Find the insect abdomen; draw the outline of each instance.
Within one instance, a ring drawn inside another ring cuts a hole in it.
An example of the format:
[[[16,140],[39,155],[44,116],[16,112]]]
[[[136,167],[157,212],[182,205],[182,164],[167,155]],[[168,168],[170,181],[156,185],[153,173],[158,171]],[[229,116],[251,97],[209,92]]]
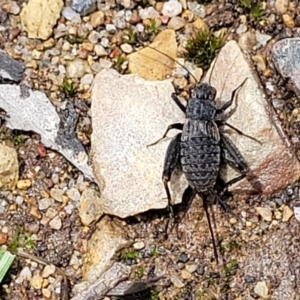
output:
[[[182,135],[180,146],[180,159],[183,171],[191,187],[196,189],[198,192],[202,192],[214,187],[216,182],[220,167],[220,144],[218,139],[214,136],[207,136],[207,132],[203,132],[203,126],[199,126],[199,120],[197,123],[188,121],[185,125]],[[196,128],[202,129],[197,132]],[[211,126],[208,124],[201,124],[204,125]],[[193,134],[190,134],[192,130]]]

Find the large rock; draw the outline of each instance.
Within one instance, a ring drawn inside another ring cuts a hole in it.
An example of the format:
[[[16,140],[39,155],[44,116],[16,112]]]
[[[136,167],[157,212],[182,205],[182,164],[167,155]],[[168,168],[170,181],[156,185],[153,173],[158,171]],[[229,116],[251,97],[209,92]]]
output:
[[[165,152],[170,141],[170,138],[150,147],[146,145],[153,143],[161,137],[169,124],[183,121],[184,116],[170,96],[174,90],[170,81],[164,81],[148,82],[134,75],[119,75],[115,70],[104,70],[95,77],[92,93],[92,117],[93,125],[92,144],[94,173],[101,192],[101,206],[104,212],[122,217],[133,215],[152,209],[158,209],[166,207],[167,203],[166,194],[161,180]],[[180,182],[178,177],[173,176],[172,183],[173,200],[177,203],[181,201],[182,190],[187,186],[183,175]],[[173,129],[167,136],[171,137],[178,132]]]
[[[86,177],[92,180],[94,179],[91,167],[88,164],[88,157],[83,146],[76,137],[75,129],[76,123],[76,110],[69,108],[66,114],[66,120],[61,120],[54,107],[44,93],[37,91],[33,91],[22,85],[19,86],[6,84],[0,84],[0,108],[4,110],[9,116],[6,121],[9,128],[27,131],[33,131],[41,135],[41,139],[44,145],[53,149],[59,152],[80,170],[83,172]]]
[[[295,91],[298,97],[300,96],[300,42],[300,38],[288,38],[277,41],[273,46],[272,53],[272,59],[277,69],[284,78],[290,78],[293,82],[295,87]]]
[[[19,166],[16,152],[13,148],[0,144],[0,158],[1,156],[0,165],[0,189],[3,190],[9,190],[14,189],[18,180]]]
[[[226,103],[230,98],[233,90],[237,88],[247,77],[247,80],[238,94],[236,105],[236,109],[227,122],[248,135],[260,141],[259,143],[250,139],[231,130],[228,135],[243,155],[251,170],[247,178],[237,183],[231,188],[237,191],[251,193],[273,193],[281,190],[299,178],[300,172],[300,165],[289,142],[283,132],[272,108],[269,104],[257,77],[253,72],[251,66],[245,58],[238,45],[235,41],[229,41],[222,49],[213,66],[213,71],[210,84],[218,90],[217,95],[220,99],[219,103]],[[226,182],[238,174],[228,167],[223,173]],[[206,78],[210,78],[210,71]]]
[[[29,38],[36,38],[44,40],[48,39],[52,34],[52,29],[56,23],[60,15],[63,5],[63,0],[29,0],[28,4],[23,9],[20,15],[22,24],[25,31],[27,31]]]
[[[23,73],[24,71],[24,67],[22,64],[8,56],[5,52],[0,51],[0,82],[10,81],[19,82],[22,78]]]
[[[128,67],[130,72],[134,74],[138,74],[142,78],[150,80],[161,80],[165,79],[167,75],[171,75],[177,54],[177,47],[175,31],[170,29],[163,31],[157,35],[150,47],[154,48],[158,50],[156,51],[148,47],[144,48],[137,52],[128,55]],[[166,54],[166,56],[158,52],[160,51]]]

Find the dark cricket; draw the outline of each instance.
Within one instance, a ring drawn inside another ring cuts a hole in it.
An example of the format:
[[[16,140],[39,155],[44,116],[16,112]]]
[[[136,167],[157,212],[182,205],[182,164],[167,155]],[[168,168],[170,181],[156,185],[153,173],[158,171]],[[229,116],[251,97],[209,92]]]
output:
[[[212,196],[225,208],[227,207],[221,198],[227,187],[244,178],[249,170],[247,163],[237,148],[232,142],[219,128],[226,125],[240,133],[254,140],[258,140],[244,134],[239,130],[235,128],[222,119],[224,113],[233,103],[238,91],[243,87],[247,80],[247,78],[232,92],[231,99],[220,107],[218,107],[215,101],[216,95],[216,89],[208,83],[197,83],[195,87],[191,90],[187,105],[183,105],[180,99],[176,93],[172,93],[171,97],[185,114],[186,119],[184,123],[176,123],[169,125],[166,131],[161,139],[150,145],[153,145],[165,138],[171,129],[182,130],[171,141],[167,149],[164,161],[163,173],[162,177],[168,200],[168,207],[170,211],[170,220],[174,217],[172,206],[171,195],[168,184],[175,169],[179,167],[186,177],[189,184],[185,193],[190,195],[190,201],[198,194],[203,199],[203,205],[207,218],[213,246],[214,254],[217,264],[218,262],[218,256],[216,244],[208,211],[208,197]],[[217,191],[216,186],[220,173],[221,163],[225,163],[239,171],[241,175],[224,184],[223,189],[220,194]]]

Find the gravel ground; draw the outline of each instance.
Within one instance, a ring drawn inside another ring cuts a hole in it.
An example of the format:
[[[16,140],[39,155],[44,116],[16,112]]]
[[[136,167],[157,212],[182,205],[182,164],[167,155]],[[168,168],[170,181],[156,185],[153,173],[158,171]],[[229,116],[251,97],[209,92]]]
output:
[[[215,262],[211,239],[203,209],[201,199],[195,199],[180,224],[165,238],[165,226],[168,216],[167,211],[154,211],[124,220],[106,216],[124,228],[127,236],[135,241],[133,247],[123,251],[117,258],[133,267],[132,278],[140,280],[152,274],[164,274],[148,294],[138,295],[135,299],[258,299],[259,295],[266,299],[300,299],[299,276],[299,222],[294,218],[284,222],[284,206],[293,207],[299,199],[299,181],[280,193],[268,197],[259,195],[250,197],[236,196],[228,199],[228,205],[233,209],[225,213],[219,206],[211,205],[212,216],[220,259],[219,266]],[[87,186],[98,188],[84,180],[84,176],[60,155],[44,147],[36,134],[9,130],[2,124],[0,133],[1,139],[18,151],[20,181],[16,190],[0,192],[0,242],[12,249],[21,248],[40,260],[17,257],[0,288],[1,300],[32,299],[60,299],[66,289],[62,282],[62,275],[42,263],[47,261],[59,268],[68,276],[69,291],[67,296],[72,296],[71,288],[82,280],[83,255],[87,252],[87,242],[95,226],[83,227],[77,209],[82,191]],[[52,36],[45,41],[28,38],[20,23],[20,10],[27,1],[0,1],[0,46],[7,54],[25,64],[26,81],[31,87],[45,92],[58,109],[66,99],[73,102],[79,115],[77,135],[89,152],[91,125],[89,108],[90,82],[88,76],[96,74],[103,66],[116,68],[121,73],[127,73],[126,55],[151,42],[158,32],[164,30],[172,18],[161,18],[151,30],[150,16],[154,8],[161,11],[162,3],[153,1],[110,1],[97,3],[103,10],[103,22],[87,16],[81,18],[81,24],[67,20],[68,15],[64,13],[54,27]],[[269,99],[276,111],[285,132],[300,156],[299,126],[298,117],[300,105],[289,81],[281,78],[271,62],[270,51],[272,43],[280,38],[300,36],[299,9],[295,2],[283,1],[261,2],[263,13],[258,18],[250,7],[252,1],[215,1],[198,6],[196,2],[181,2],[190,9],[174,15],[182,19],[168,27],[176,27],[185,16],[193,20],[197,17],[203,17],[210,30],[217,31],[223,28],[233,28],[227,38],[240,40],[243,33],[256,31],[266,35],[269,42],[263,40],[261,48],[252,47],[249,53],[257,63],[257,72],[265,88]],[[70,73],[79,72],[82,66],[78,65],[71,68],[67,66],[79,56],[81,65],[88,61],[91,71],[71,80],[75,91],[68,94],[64,87],[64,70]],[[182,28],[176,31],[178,41],[184,41],[189,35],[190,22],[186,22]],[[124,42],[132,29],[139,31],[133,43]],[[271,215],[271,220],[254,208],[264,206]],[[93,41],[98,31],[100,43],[98,48]],[[277,87],[276,92],[267,88],[271,84]],[[183,206],[179,206],[178,214],[182,213]],[[66,33],[63,25],[69,25]],[[288,3],[288,9],[283,8]]]

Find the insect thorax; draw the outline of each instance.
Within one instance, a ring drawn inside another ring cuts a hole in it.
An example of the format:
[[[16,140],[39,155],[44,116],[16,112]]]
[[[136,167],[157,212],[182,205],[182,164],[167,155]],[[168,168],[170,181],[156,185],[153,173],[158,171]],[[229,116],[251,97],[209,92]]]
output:
[[[210,100],[206,100],[195,98],[190,98],[187,105],[186,110],[186,118],[192,119],[195,120],[213,120],[215,119],[216,111],[216,106],[214,102]]]

